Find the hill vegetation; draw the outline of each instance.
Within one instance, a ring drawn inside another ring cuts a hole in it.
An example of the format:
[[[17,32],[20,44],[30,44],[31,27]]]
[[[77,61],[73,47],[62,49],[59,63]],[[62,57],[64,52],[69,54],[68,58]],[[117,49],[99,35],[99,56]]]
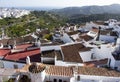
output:
[[[119,21],[120,21],[120,14],[111,14],[105,13],[103,14],[98,14],[86,15],[80,14],[78,15],[74,15],[68,18],[67,22],[70,23],[79,24],[88,22],[93,21],[105,21],[111,19],[115,19]]]
[[[35,32],[36,29],[40,29],[49,28],[47,29],[51,30],[56,27],[65,23],[63,18],[62,18],[58,15],[46,12],[47,11],[35,11],[31,12],[31,14],[23,16],[20,18],[8,18],[0,19],[0,28],[4,29],[5,33],[6,34],[10,37],[18,37],[23,36],[27,34]],[[1,31],[0,33],[2,33]]]
[[[118,4],[113,4],[115,5],[105,6],[92,6],[76,7],[71,7],[62,9],[52,10],[48,12],[46,11],[32,11],[31,14],[23,16],[19,18],[9,18],[0,19],[0,34],[2,34],[3,29],[5,33],[8,36],[13,38],[16,37],[24,36],[24,35],[32,33],[36,31],[36,29],[46,29],[46,28],[50,30],[51,32],[54,28],[59,27],[65,25],[66,23],[70,23],[79,24],[88,22],[93,21],[97,21],[99,20],[104,21],[110,19],[115,19],[120,20],[120,5]]]

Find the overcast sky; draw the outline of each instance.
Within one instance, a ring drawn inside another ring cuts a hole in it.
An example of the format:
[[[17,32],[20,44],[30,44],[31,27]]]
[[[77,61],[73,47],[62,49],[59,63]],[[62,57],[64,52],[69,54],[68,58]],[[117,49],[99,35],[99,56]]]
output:
[[[118,4],[120,4],[120,0],[0,0],[0,7],[64,7],[77,6],[81,6],[96,5],[101,5],[99,6],[103,5]]]

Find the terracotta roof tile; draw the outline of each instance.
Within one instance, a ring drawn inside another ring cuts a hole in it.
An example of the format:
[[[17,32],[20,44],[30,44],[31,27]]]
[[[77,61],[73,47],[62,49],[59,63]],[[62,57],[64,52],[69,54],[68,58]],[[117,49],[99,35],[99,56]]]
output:
[[[19,45],[16,45],[16,49],[25,49],[32,46],[34,44],[23,44]]]
[[[87,41],[92,40],[94,38],[90,36],[89,36],[86,34],[79,36],[79,38],[84,40]]]
[[[105,59],[97,60],[85,62],[84,63],[85,66],[89,67],[93,66],[91,67],[95,66],[96,67],[100,65],[107,65],[108,61],[108,58]]]
[[[116,71],[104,68],[89,67],[77,67],[77,70],[78,74],[82,75],[86,75],[101,76],[116,77],[120,77],[120,73]],[[41,68],[39,69],[43,69],[45,67],[47,68],[45,70],[46,74],[53,76],[55,75],[58,76],[69,76],[70,77],[74,75],[73,71],[74,71],[75,68],[76,70],[75,66],[71,67],[59,66],[50,65],[40,64],[41,63],[37,64],[40,66],[37,66]],[[28,71],[29,71],[30,64],[29,66],[28,64],[24,66],[20,71],[24,71],[23,70],[27,72]]]
[[[59,66],[49,65],[38,63],[39,66],[37,66],[41,69],[45,69],[46,74],[50,75],[63,76],[72,76],[73,74],[73,69],[71,67]],[[32,65],[28,65],[28,64],[24,66],[20,71],[27,71],[25,72],[29,71],[29,67]],[[36,69],[36,68],[35,67],[35,69]],[[38,68],[37,67],[37,69],[38,69]]]
[[[116,71],[107,69],[106,68],[102,68],[90,67],[78,67],[78,74],[85,75],[90,75],[99,76],[103,76],[116,77],[120,77],[120,73]]]
[[[62,76],[72,76],[73,75],[73,71],[71,67],[59,66],[48,65],[46,71],[47,74],[52,75],[56,75],[59,76],[57,75]]]
[[[84,44],[78,43],[76,44],[68,45],[64,46],[61,46],[62,51],[64,56],[64,61],[70,62],[74,62],[83,63],[83,61],[79,54],[79,52],[83,51],[87,51],[91,49],[92,48],[88,48],[83,45]]]
[[[9,49],[0,49],[0,56],[5,56],[11,52],[11,50]]]
[[[58,60],[62,60],[62,55],[60,51],[58,50],[51,50],[47,51],[43,51],[41,54],[42,58],[43,57],[55,58],[56,55]]]
[[[20,52],[12,53],[6,56],[4,59],[18,61],[25,61],[27,56],[29,56],[31,61],[36,62],[34,61],[39,62],[40,60],[40,49],[39,48],[37,49],[25,51]]]

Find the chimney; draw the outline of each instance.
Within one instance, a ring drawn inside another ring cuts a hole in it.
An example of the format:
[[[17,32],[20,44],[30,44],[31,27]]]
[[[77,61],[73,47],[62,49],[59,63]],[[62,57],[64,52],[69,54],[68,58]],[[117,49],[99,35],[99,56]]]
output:
[[[96,41],[99,41],[100,35],[100,33],[101,27],[99,27],[98,35],[97,36]]]
[[[26,58],[26,64],[29,64],[29,66],[31,62],[30,61],[30,57],[28,55]]]
[[[16,40],[14,40],[14,50],[16,47]]]

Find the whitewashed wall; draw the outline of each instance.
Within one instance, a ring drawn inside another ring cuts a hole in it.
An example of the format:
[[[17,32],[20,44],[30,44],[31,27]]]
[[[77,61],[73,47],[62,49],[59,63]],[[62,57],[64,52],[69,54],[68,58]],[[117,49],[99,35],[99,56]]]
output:
[[[18,68],[22,68],[25,64],[26,63],[21,63],[9,61],[1,60],[2,63],[3,61],[4,67],[5,68],[12,68],[13,70],[14,66],[14,65],[18,65]]]
[[[115,65],[115,59],[113,57],[111,58],[110,67],[114,69]]]
[[[44,82],[45,76],[45,70],[39,73],[30,73],[31,78],[31,82]]]
[[[92,37],[98,36],[97,35],[97,33],[92,31],[90,31],[86,34],[88,35]]]
[[[83,63],[79,63],[69,62],[65,62],[60,60],[56,60],[55,63],[55,65],[60,66],[76,66],[76,65],[80,66],[84,66],[84,64]]]
[[[82,57],[83,62],[91,61],[91,56],[92,52],[91,51],[87,51],[85,52],[79,52],[81,59]]]
[[[62,41],[66,43],[70,43],[73,42],[67,33],[64,33],[62,38],[61,36]]]
[[[55,61],[55,58],[51,58],[45,57],[41,57],[41,62],[44,62]]]
[[[60,50],[61,49],[60,45],[54,45],[56,46],[51,45],[53,46],[41,46],[40,50],[42,51],[55,50]]]
[[[114,36],[104,35],[100,35],[100,38],[98,38],[102,41],[109,42],[115,42],[115,37]]]
[[[99,48],[94,48],[93,52],[94,50],[94,54],[95,52],[97,56],[98,54],[101,59],[104,58],[111,58],[112,56],[111,52],[111,48],[108,47],[108,45],[101,45],[101,46],[100,50]]]
[[[82,82],[80,81],[85,82],[94,82],[92,81],[97,82],[119,82],[120,80],[120,78],[118,77],[113,77],[101,76],[87,75],[80,75],[80,78],[81,80],[77,82]],[[86,81],[83,80],[88,80]]]
[[[75,40],[78,38],[79,38],[79,34],[75,34],[70,36]]]
[[[54,79],[57,79],[57,82],[59,82],[59,78],[60,80],[61,78],[62,82],[67,81],[65,82],[70,82],[70,78],[72,77],[63,76],[59,76],[51,75],[53,76],[47,75],[45,77],[45,81],[43,82],[50,81],[54,82]]]

